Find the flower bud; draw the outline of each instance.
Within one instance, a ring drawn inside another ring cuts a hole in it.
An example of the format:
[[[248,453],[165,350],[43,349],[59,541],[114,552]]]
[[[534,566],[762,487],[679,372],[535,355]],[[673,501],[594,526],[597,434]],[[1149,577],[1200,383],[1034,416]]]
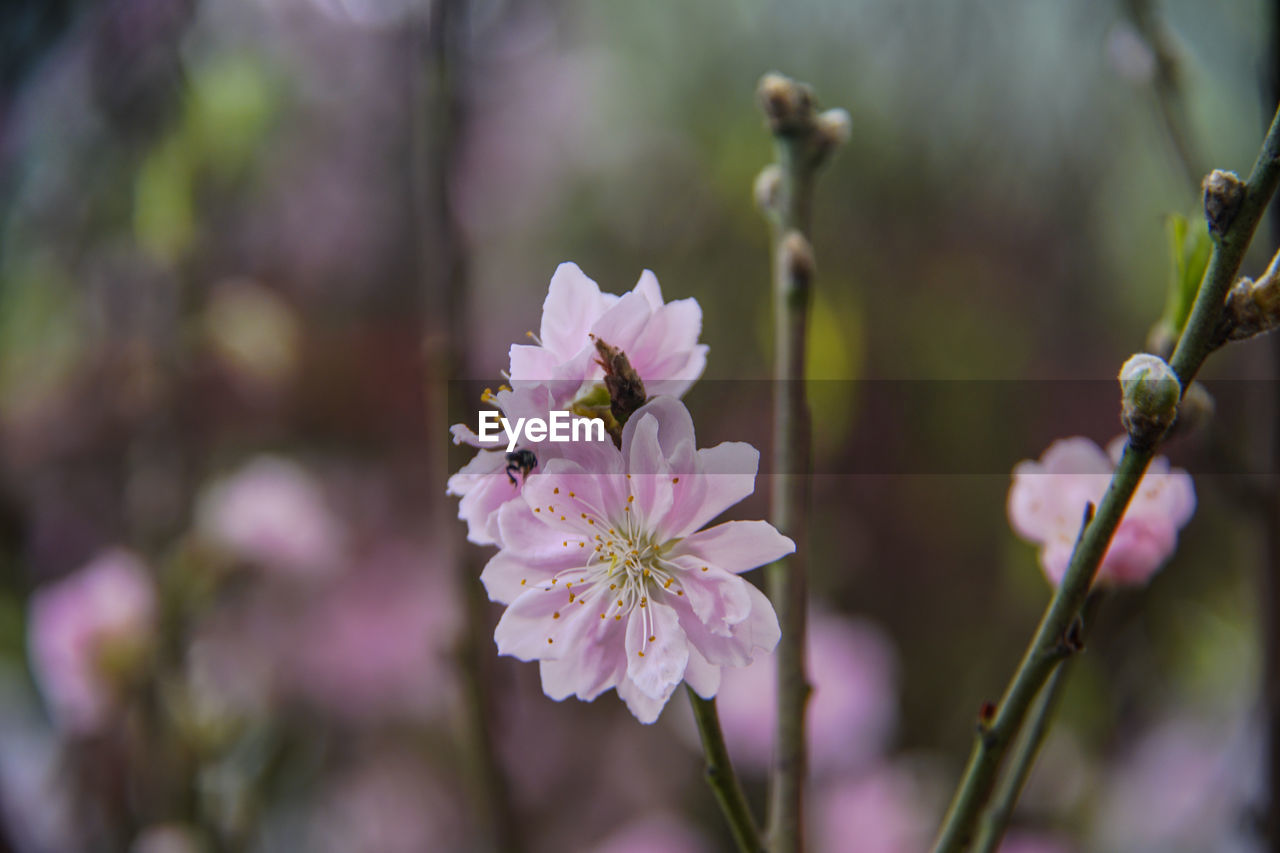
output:
[[[798,231],[793,230],[786,235],[781,244],[782,258],[788,278],[795,287],[806,287],[813,277],[815,270],[815,261],[812,248],[808,240]]]
[[[818,133],[829,143],[832,148],[840,146],[847,142],[851,134],[851,117],[847,110],[840,108],[834,108],[825,111],[818,115],[816,122]]]
[[[1215,236],[1223,235],[1234,219],[1244,199],[1245,185],[1233,172],[1214,170],[1202,182],[1205,213],[1210,233]]]
[[[782,177],[782,169],[776,164],[769,164],[759,173],[754,184],[753,192],[756,203],[762,211],[771,214],[778,210],[781,191]]]
[[[831,154],[848,140],[851,132],[851,118],[845,109],[835,108],[823,112],[814,119],[809,154],[812,163],[815,167],[824,163]]]
[[[771,128],[775,133],[788,134],[802,131],[812,120],[812,93],[808,86],[776,72],[769,72],[762,77],[757,88],[757,96]]]
[[[1122,407],[1121,420],[1132,440],[1139,445],[1149,445],[1159,439],[1175,418],[1181,394],[1181,387],[1178,377],[1164,360],[1154,355],[1143,353],[1130,357],[1122,366],[1119,377],[1122,393]]]
[[[604,384],[610,395],[610,412],[618,428],[614,437],[616,442],[621,442],[621,426],[625,424],[631,414],[646,403],[646,393],[643,381],[633,368],[626,354],[619,349],[596,337],[595,345],[599,358],[597,362],[604,370]]]

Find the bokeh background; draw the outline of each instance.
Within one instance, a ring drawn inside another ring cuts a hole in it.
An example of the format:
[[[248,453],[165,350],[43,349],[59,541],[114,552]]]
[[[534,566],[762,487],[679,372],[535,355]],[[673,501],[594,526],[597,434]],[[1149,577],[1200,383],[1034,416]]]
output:
[[[767,448],[770,354],[768,231],[750,198],[753,179],[772,154],[752,90],[771,68],[813,83],[822,104],[851,111],[853,137],[820,179],[813,240],[820,268],[810,367],[816,426],[813,848],[820,853],[912,853],[926,848],[967,751],[979,705],[1002,689],[1050,593],[1031,548],[1010,533],[1003,508],[1012,466],[1068,434],[1106,442],[1119,431],[1113,374],[1162,314],[1172,266],[1167,217],[1197,214],[1199,177],[1211,166],[1247,171],[1273,104],[1272,10],[1260,0],[1068,3],[1027,0],[640,3],[604,0],[13,0],[0,10],[0,851],[571,851],[692,853],[728,849],[680,694],[653,727],[640,727],[611,693],[588,705],[542,697],[535,667],[496,657],[490,636],[498,615],[475,579],[488,554],[466,542],[443,482],[468,456],[448,443],[448,423],[475,417],[462,379],[497,385],[509,345],[533,328],[554,266],[571,259],[613,293],[654,269],[668,298],[697,297],[711,354],[705,379],[687,396],[703,445],[742,439]],[[1195,474],[1200,507],[1171,562],[1149,587],[1108,601],[1018,814],[1006,851],[1243,851],[1261,849],[1264,627],[1277,348],[1262,339],[1216,354],[1204,375],[1218,416],[1168,450]],[[764,801],[769,669],[760,665],[726,684],[721,711],[752,799]],[[1245,269],[1257,275],[1277,241],[1264,225]],[[767,513],[764,477],[757,495],[732,511],[745,519]]]

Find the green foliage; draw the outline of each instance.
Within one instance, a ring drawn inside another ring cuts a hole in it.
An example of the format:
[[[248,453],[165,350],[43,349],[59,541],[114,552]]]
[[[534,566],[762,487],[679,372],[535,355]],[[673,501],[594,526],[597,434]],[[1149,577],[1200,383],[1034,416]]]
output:
[[[1196,217],[1194,228],[1188,218],[1174,214],[1167,219],[1167,232],[1172,263],[1165,311],[1160,323],[1172,340],[1176,340],[1181,333],[1192,308],[1207,266],[1212,248],[1212,241],[1202,218]]]
[[[13,410],[38,403],[50,389],[60,386],[74,368],[82,348],[74,307],[74,293],[64,270],[51,256],[36,253],[28,256],[20,263],[12,261],[0,273],[0,407]]]
[[[265,71],[253,62],[239,57],[216,61],[194,72],[181,123],[151,151],[139,169],[134,186],[134,231],[139,244],[153,257],[171,263],[189,249],[197,232],[197,192],[202,178],[230,179],[246,170],[257,155],[277,100]]]

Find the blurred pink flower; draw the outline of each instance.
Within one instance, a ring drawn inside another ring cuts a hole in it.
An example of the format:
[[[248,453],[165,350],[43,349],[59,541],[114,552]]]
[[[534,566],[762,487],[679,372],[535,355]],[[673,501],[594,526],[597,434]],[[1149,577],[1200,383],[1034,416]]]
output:
[[[285,677],[299,694],[344,717],[358,719],[388,716],[416,716],[439,711],[450,696],[451,674],[449,663],[461,624],[460,610],[442,566],[404,547],[384,549],[338,580],[308,607],[292,643]]]
[[[1040,564],[1054,585],[1061,582],[1079,532],[1087,503],[1099,504],[1124,446],[1123,436],[1113,441],[1107,454],[1086,438],[1076,437],[1054,442],[1038,461],[1023,461],[1015,467],[1007,506],[1010,522],[1017,535],[1040,546]],[[1098,582],[1122,585],[1145,584],[1175,550],[1178,530],[1189,521],[1197,505],[1191,477],[1181,469],[1171,469],[1166,458],[1158,457],[1151,464],[1129,506],[1098,571]]]
[[[498,515],[503,549],[490,560],[481,576],[492,600],[510,604],[494,632],[500,653],[540,662],[544,693],[558,700],[573,694],[588,702],[613,686],[639,721],[654,722],[681,679],[705,697],[716,695],[722,665],[745,666],[760,650],[771,651],[779,638],[778,621],[767,598],[738,574],[792,552],[795,545],[766,522],[729,522],[704,530],[699,528],[753,492],[759,452],[742,442],[697,451],[692,420],[682,403],[672,398],[655,398],[635,413],[625,426],[621,452],[609,442],[566,445],[566,458],[552,460],[526,482],[520,500],[505,504]]]
[[[1072,853],[1073,849],[1070,845],[1059,839],[1049,836],[1018,831],[1010,831],[999,847],[999,853]]]
[[[154,628],[156,604],[153,580],[135,555],[120,549],[104,552],[74,574],[37,590],[31,601],[28,642],[34,675],[58,725],[74,733],[90,733],[108,724],[122,679],[129,677],[146,651]]]
[[[891,643],[878,628],[868,622],[841,618],[817,610],[811,614],[808,633],[809,667],[814,688],[808,712],[811,765],[816,772],[859,769],[880,758],[897,720],[896,661]],[[769,766],[772,754],[775,720],[776,662],[772,655],[759,657],[748,666],[724,672],[718,698],[718,708],[725,737],[735,761],[744,767],[763,769]]]
[[[682,823],[671,817],[657,816],[630,823],[594,848],[594,853],[705,853],[710,849],[704,839]]]
[[[422,763],[403,750],[393,753],[366,755],[361,762],[327,784],[311,822],[311,844],[299,848],[324,853],[416,853],[459,849],[458,803]]]
[[[1091,850],[1121,853],[1224,853],[1254,849],[1246,816],[1260,795],[1262,747],[1256,729],[1240,718],[1228,721],[1202,719],[1185,714],[1167,719],[1140,736],[1113,769],[1098,793],[1099,808]]]
[[[141,832],[135,839],[130,847],[130,853],[201,853],[203,845],[194,831],[178,822],[151,826]]]
[[[326,506],[318,483],[302,468],[290,460],[272,456],[259,456],[230,476],[207,487],[198,500],[197,515],[199,529],[209,541],[238,558],[257,565],[300,576],[328,573],[338,564],[342,543],[339,525]]]
[[[536,345],[511,345],[509,377],[514,388],[545,383],[552,391],[557,408],[567,405],[604,376],[593,341],[597,338],[623,351],[643,381],[649,397],[664,395],[680,397],[704,371],[708,346],[696,343],[701,333],[702,313],[696,299],[689,298],[665,304],[656,275],[645,269],[634,289],[622,296],[601,293],[599,286],[574,263],[562,263],[553,275],[543,309],[540,332]]]
[[[936,816],[924,801],[920,784],[905,767],[885,765],[857,777],[851,777],[830,787],[818,789],[815,793],[814,834],[814,853],[917,853],[927,850]]]

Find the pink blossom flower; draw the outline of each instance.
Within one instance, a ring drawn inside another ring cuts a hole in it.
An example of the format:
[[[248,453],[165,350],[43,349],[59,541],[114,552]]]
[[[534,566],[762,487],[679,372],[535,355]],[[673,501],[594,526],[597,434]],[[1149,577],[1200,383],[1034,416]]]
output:
[[[198,526],[208,540],[238,558],[265,567],[300,576],[329,573],[337,563],[341,547],[339,526],[325,504],[319,486],[309,473],[288,459],[261,455],[227,478],[208,487],[200,497],[197,508]]]
[[[701,307],[691,298],[665,303],[656,276],[646,269],[633,290],[621,297],[600,292],[599,286],[574,263],[562,263],[553,275],[544,305],[537,345],[512,345],[509,375],[514,389],[533,384],[546,384],[552,391],[558,408],[567,404],[604,375],[596,360],[595,337],[623,351],[645,384],[648,396],[681,396],[704,371],[708,347],[697,343],[702,323]]]
[[[506,449],[491,449],[465,424],[456,424],[451,429],[455,444],[467,444],[483,449],[447,481],[447,494],[461,496],[458,517],[468,523],[468,541],[479,545],[500,544],[497,514],[502,505],[518,497],[525,478],[522,474],[508,475]],[[550,390],[542,386],[514,390],[503,389],[487,398],[510,420],[538,417],[545,420],[554,407]],[[536,472],[542,463],[560,454],[563,445],[549,441],[531,442],[522,437],[517,449],[534,452],[535,466],[529,473]]]
[[[121,549],[102,553],[78,572],[38,590],[32,598],[29,628],[30,655],[35,676],[57,723],[68,730],[82,735],[100,729],[111,718],[121,681],[136,668],[153,632],[156,606],[152,577],[135,556]]]
[[[1054,585],[1062,580],[1083,520],[1086,503],[1099,504],[1124,446],[1123,436],[1113,441],[1107,454],[1087,438],[1075,437],[1054,442],[1038,461],[1023,461],[1015,467],[1008,499],[1008,516],[1017,535],[1040,546],[1040,564]],[[1145,584],[1175,550],[1178,530],[1188,522],[1195,510],[1196,501],[1192,479],[1183,469],[1171,469],[1167,460],[1161,456],[1152,462],[1129,506],[1097,573],[1098,582],[1122,585]]]
[[[716,695],[722,665],[745,666],[761,651],[772,651],[780,635],[776,616],[766,597],[738,574],[793,552],[794,544],[764,521],[731,521],[703,530],[705,524],[753,492],[759,452],[744,443],[728,443],[697,451],[692,420],[679,400],[659,397],[646,404],[626,423],[620,451],[608,442],[566,445],[566,457],[551,460],[527,480],[520,499],[503,505],[498,519],[503,547],[481,574],[491,599],[509,604],[494,633],[500,653],[540,662],[544,693],[558,701],[572,694],[588,702],[612,686],[640,721],[653,722],[682,679],[704,697]]]
[[[664,303],[657,278],[646,270],[633,290],[621,297],[605,293],[573,263],[562,263],[554,273],[544,305],[537,345],[512,345],[509,376],[513,388],[486,395],[485,401],[494,404],[507,419],[546,418],[552,410],[563,409],[593,389],[604,377],[593,341],[598,338],[621,350],[642,379],[648,396],[681,396],[703,371],[708,347],[697,343],[701,328],[701,309],[693,298]],[[523,482],[507,474],[507,452],[485,443],[464,423],[451,428],[455,444],[469,444],[482,450],[449,480],[446,492],[460,497],[459,518],[467,522],[469,542],[502,545],[496,511],[519,495]],[[536,444],[523,439],[516,449],[532,451],[539,465],[560,454],[562,445],[547,440]]]
[[[816,611],[810,617],[808,635],[809,667],[814,688],[808,712],[811,763],[816,772],[861,769],[882,754],[896,722],[896,659],[889,639],[873,624]],[[736,764],[761,771],[771,763],[776,715],[776,662],[772,656],[760,656],[749,666],[724,672],[720,693],[719,712],[725,737]]]

